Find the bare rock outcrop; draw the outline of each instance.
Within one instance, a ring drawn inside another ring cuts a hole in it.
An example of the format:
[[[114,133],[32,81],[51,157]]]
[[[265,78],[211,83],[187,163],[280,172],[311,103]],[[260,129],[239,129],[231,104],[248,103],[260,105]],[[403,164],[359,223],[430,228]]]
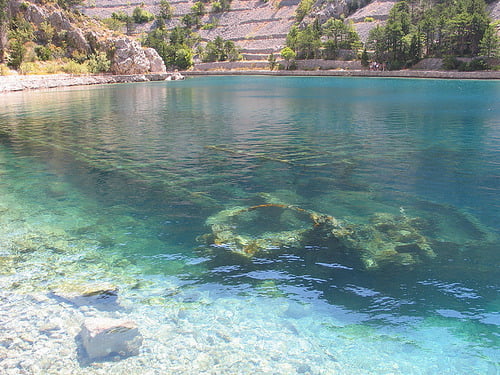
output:
[[[38,28],[43,22],[50,24],[57,33],[63,32],[67,33],[65,37],[68,43],[69,48],[88,54],[92,51],[91,47],[85,37],[82,29],[74,25],[69,17],[65,13],[64,11],[51,5],[42,6],[26,1],[15,0],[10,2],[10,6],[12,14],[22,14],[26,20],[33,23]]]
[[[154,49],[144,49],[138,42],[127,37],[121,37],[114,40],[114,45],[115,51],[112,62],[111,71],[115,74],[142,74],[152,72],[165,72],[166,69],[162,59]]]
[[[42,23],[48,23],[53,27],[56,33],[64,35],[69,52],[78,51],[87,55],[101,51],[105,52],[114,51],[111,68],[112,73],[122,75],[156,73],[166,73],[166,68],[164,62],[157,52],[153,48],[144,49],[139,42],[129,37],[111,37],[102,31],[96,31],[89,22],[76,22],[69,13],[51,4],[40,5],[29,1],[11,0],[9,4],[11,13],[20,14],[27,20],[39,28]]]
[[[321,0],[317,0],[313,7],[313,9],[310,14],[306,16],[302,23],[305,24],[309,24],[318,19],[320,24],[325,23],[328,19],[332,18],[339,18],[343,15],[348,15],[349,11],[348,4],[346,0],[327,0],[329,1]]]
[[[25,16],[26,20],[35,24],[35,25],[39,25],[47,19],[48,15],[45,9],[35,4],[30,4],[26,6]]]
[[[166,72],[166,68],[163,60],[159,55],[155,49],[151,48],[146,48],[144,51],[146,56],[149,61],[150,65],[149,72],[154,73],[161,73]]]

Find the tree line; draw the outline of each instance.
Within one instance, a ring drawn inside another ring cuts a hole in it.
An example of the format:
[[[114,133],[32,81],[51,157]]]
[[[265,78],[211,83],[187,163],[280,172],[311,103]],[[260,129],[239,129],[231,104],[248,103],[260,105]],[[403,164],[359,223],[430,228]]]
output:
[[[377,26],[371,30],[366,44],[361,43],[352,23],[346,21],[342,18],[329,20],[320,26],[318,20],[308,25],[294,25],[288,34],[285,49],[280,53],[290,67],[294,59],[309,59],[313,58],[334,59],[338,57],[341,51],[351,51],[350,55],[359,58],[365,66],[371,60],[385,65],[390,69],[398,69],[411,66],[425,57],[445,57],[446,67],[453,69],[460,65],[455,57],[499,57],[499,38],[497,33],[498,23],[493,22],[488,15],[485,0],[440,0],[436,3],[416,1],[401,1],[395,4],[390,12],[385,26]],[[297,18],[303,19],[303,8]],[[481,68],[481,64],[477,64],[469,68]]]
[[[384,27],[378,26],[371,30],[366,47],[373,51],[373,57],[376,61],[389,63],[393,69],[411,66],[424,57],[496,57],[498,53],[498,37],[496,33],[496,25],[488,16],[484,0],[447,0],[431,6],[417,6],[413,3],[404,1],[395,4]]]

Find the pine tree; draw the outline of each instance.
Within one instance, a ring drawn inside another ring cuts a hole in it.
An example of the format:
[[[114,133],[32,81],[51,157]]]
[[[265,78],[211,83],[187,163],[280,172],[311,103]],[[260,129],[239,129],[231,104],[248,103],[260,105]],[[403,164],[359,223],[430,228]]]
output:
[[[7,46],[8,36],[7,38],[8,28],[8,0],[0,0],[0,63],[5,63],[5,53]]]

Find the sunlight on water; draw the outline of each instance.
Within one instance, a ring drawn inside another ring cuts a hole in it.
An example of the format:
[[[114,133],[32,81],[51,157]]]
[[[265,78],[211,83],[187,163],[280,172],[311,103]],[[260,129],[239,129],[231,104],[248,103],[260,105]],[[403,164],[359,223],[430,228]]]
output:
[[[176,82],[159,82],[54,91],[14,93],[0,97],[0,275],[2,306],[0,310],[0,368],[9,373],[109,373],[331,374],[496,374],[499,370],[499,213],[500,87],[497,82],[387,79],[268,77],[208,77]],[[125,318],[136,321],[145,340],[138,356],[90,361],[75,338],[84,319],[91,317]],[[107,293],[75,297],[74,291],[97,286]]]

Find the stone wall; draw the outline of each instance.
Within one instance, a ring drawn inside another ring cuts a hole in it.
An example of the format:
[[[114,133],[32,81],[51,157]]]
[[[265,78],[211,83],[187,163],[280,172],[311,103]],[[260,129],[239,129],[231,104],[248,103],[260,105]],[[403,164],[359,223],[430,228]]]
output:
[[[296,61],[298,71],[299,70],[332,70],[336,69],[351,70],[363,70],[360,61],[345,61],[333,60],[311,59],[309,60],[300,60]],[[194,70],[204,71],[217,70],[240,70],[263,69],[269,69],[269,63],[266,61],[238,61],[234,62],[222,62],[200,63],[195,63]],[[286,64],[284,60],[277,60],[277,63],[284,66]]]

